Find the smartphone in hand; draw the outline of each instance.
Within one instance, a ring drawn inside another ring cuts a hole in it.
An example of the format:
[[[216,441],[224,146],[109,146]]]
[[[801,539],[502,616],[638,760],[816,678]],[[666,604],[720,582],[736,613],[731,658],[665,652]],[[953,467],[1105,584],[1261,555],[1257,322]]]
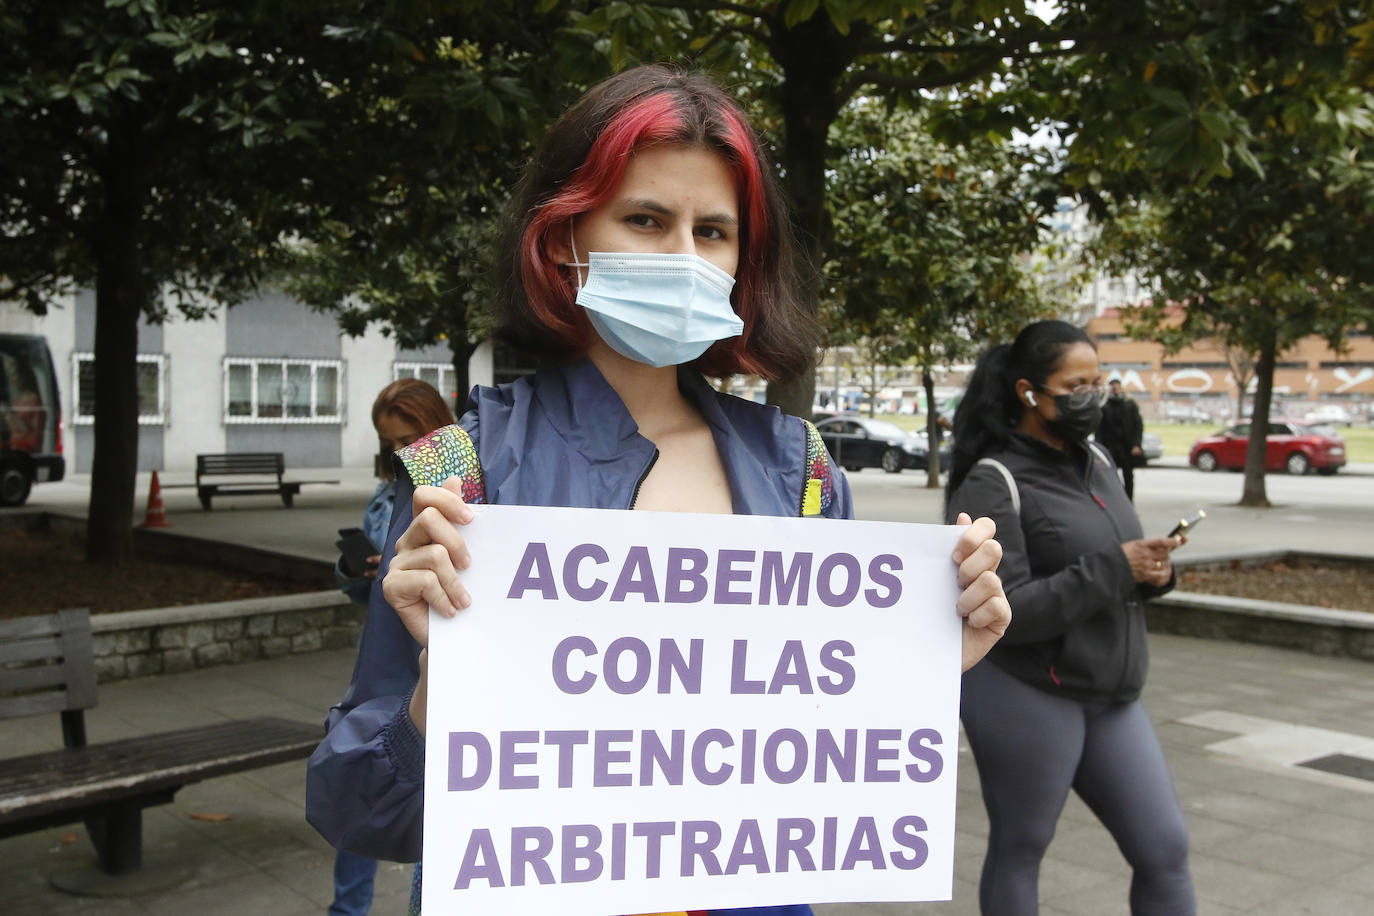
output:
[[[1167,536],[1172,538],[1182,535],[1191,535],[1193,529],[1202,521],[1206,518],[1206,511],[1200,508],[1195,515],[1189,518],[1181,518]]]
[[[369,569],[368,558],[376,555],[380,552],[360,528],[339,529],[340,539],[335,542],[342,555],[340,563],[341,570],[347,575],[354,578],[362,577]]]

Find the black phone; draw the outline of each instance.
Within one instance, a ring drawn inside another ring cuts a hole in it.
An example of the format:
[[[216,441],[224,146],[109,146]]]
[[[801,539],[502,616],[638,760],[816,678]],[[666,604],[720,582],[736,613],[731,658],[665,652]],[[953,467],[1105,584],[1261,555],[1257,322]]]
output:
[[[363,576],[368,568],[368,558],[380,552],[360,528],[339,529],[340,539],[335,542],[342,555],[340,566],[345,574],[355,578]]]
[[[1195,515],[1190,518],[1181,518],[1176,526],[1169,532],[1168,537],[1174,537],[1186,534],[1191,534],[1192,530],[1203,520],[1207,517],[1205,510],[1199,509]]]

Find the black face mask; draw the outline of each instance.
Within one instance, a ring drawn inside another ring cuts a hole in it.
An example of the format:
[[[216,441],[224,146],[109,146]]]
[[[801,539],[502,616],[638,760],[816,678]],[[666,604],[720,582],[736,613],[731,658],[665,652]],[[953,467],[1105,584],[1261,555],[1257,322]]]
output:
[[[1045,421],[1047,429],[1062,439],[1080,442],[1084,441],[1098,429],[1102,416],[1102,402],[1098,399],[1086,400],[1077,394],[1054,395],[1056,415],[1054,419]]]

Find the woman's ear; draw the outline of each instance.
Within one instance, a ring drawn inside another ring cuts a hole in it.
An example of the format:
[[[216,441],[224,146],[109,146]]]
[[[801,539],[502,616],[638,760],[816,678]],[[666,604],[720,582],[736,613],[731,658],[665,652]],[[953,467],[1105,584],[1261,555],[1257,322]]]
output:
[[[1027,380],[1023,378],[1016,381],[1015,388],[1018,402],[1023,406],[1036,407],[1036,402],[1032,384]]]
[[[573,220],[569,220],[564,226],[551,228],[545,236],[544,245],[547,254],[553,259],[555,264],[563,266],[578,260],[585,260],[585,252],[578,252],[582,257],[574,257],[572,246],[572,234],[575,229]]]

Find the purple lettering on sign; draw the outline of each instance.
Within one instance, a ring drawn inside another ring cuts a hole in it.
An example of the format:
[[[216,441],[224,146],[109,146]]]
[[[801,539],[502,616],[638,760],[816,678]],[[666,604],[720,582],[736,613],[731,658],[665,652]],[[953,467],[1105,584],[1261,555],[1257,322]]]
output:
[[[640,785],[654,785],[654,770],[656,766],[666,783],[670,785],[679,786],[683,784],[685,759],[685,731],[681,729],[673,729],[670,736],[671,749],[665,748],[657,732],[653,730],[646,730],[641,733]]]
[[[681,650],[676,641],[670,638],[663,638],[660,642],[660,651],[657,693],[662,694],[671,693],[671,685],[674,674],[687,693],[700,695],[703,670],[704,640],[694,637],[689,644],[690,660],[684,659]]]
[[[754,561],[755,551],[734,549],[722,549],[718,552],[714,599],[716,604],[725,605],[741,605],[751,603],[752,595],[747,591],[733,591],[730,586],[735,583],[748,582],[751,577],[751,569],[735,569],[736,565]]]
[[[795,858],[798,868],[803,871],[816,871],[815,864],[809,847],[815,838],[815,825],[809,818],[779,818],[777,824],[776,849],[774,859],[776,872],[786,873],[791,869],[790,860]]]
[[[765,741],[763,754],[764,772],[768,779],[776,784],[790,784],[799,780],[806,770],[809,762],[806,738],[797,729],[783,728],[771,733]],[[784,744],[791,745],[791,763],[787,769],[782,768],[779,758]]]
[[[739,782],[743,785],[752,785],[755,781],[756,751],[757,741],[757,729],[743,729],[741,736],[739,774]]]
[[[652,879],[661,877],[662,838],[673,835],[675,828],[675,821],[658,821],[656,822],[636,822],[633,826],[633,836],[645,838],[646,878]]]
[[[842,782],[851,783],[855,781],[857,765],[857,729],[851,728],[844,731],[844,745],[842,749],[838,746],[834,733],[828,729],[818,730],[816,738],[814,782],[819,783],[829,782],[829,769],[833,767],[836,775]]]
[[[732,875],[738,874],[741,868],[750,867],[758,874],[767,874],[771,872],[760,827],[757,819],[743,819],[740,824],[725,867],[725,874]]]
[[[448,791],[467,791],[482,787],[490,777],[492,762],[492,752],[488,739],[482,733],[462,731],[449,733]],[[463,773],[467,749],[471,749],[473,757],[473,772],[465,777]]]
[[[784,642],[768,691],[770,695],[779,695],[784,687],[795,687],[801,695],[808,695],[814,692],[802,640],[790,639]]]
[[[900,600],[902,588],[900,579],[890,571],[903,569],[901,558],[891,554],[884,554],[874,557],[870,562],[868,568],[869,577],[875,585],[886,588],[886,593],[880,593],[879,589],[871,587],[865,590],[865,597],[869,605],[875,608],[889,608]]]
[[[695,548],[670,547],[668,553],[668,565],[667,580],[665,584],[665,602],[670,603],[696,603],[704,599],[707,593],[708,587],[704,572],[708,564],[708,556],[705,551]]]
[[[511,886],[516,887],[524,886],[526,881],[526,867],[532,869],[539,884],[555,884],[555,878],[547,859],[553,847],[553,833],[549,828],[540,826],[516,826],[511,829],[511,861],[510,870]]]
[[[858,818],[840,869],[847,871],[852,870],[859,861],[868,862],[874,870],[886,870],[887,864],[882,853],[881,843],[874,818],[870,816],[863,816]]]
[[[818,566],[816,586],[818,596],[824,604],[830,607],[843,607],[851,603],[857,594],[860,586],[861,573],[858,560],[854,556],[844,553],[828,555]],[[845,571],[845,582],[841,591],[836,591],[833,587],[833,574],[838,567]]]
[[[588,692],[596,682],[596,676],[584,669],[580,677],[574,680],[570,675],[568,669],[569,656],[574,652],[579,652],[585,656],[597,655],[597,648],[590,638],[583,636],[569,636],[560,641],[554,651],[552,659],[552,678],[555,684],[563,693],[576,695]]]
[[[828,816],[823,819],[822,828],[822,870],[827,872],[835,870],[837,851],[838,817]]]
[[[629,695],[640,692],[647,683],[651,673],[651,658],[648,646],[640,639],[633,637],[621,637],[612,641],[607,648],[603,668],[603,675],[609,688],[615,693],[621,695]],[[629,655],[632,663],[630,676],[624,679],[620,673],[622,657]]]
[[[558,748],[558,787],[563,788],[571,787],[573,783],[574,761],[574,747],[588,744],[589,735],[587,730],[552,730],[545,732],[544,743]]]
[[[893,826],[893,838],[899,845],[911,851],[909,856],[905,856],[898,852],[891,853],[890,858],[894,867],[903,870],[914,870],[924,864],[928,857],[928,846],[919,834],[927,829],[927,824],[921,817],[908,815],[897,819]]]
[[[695,863],[699,859],[706,874],[710,876],[718,876],[722,874],[722,869],[715,851],[721,842],[722,832],[720,825],[714,821],[702,820],[691,820],[682,822],[682,833],[680,855],[680,873],[682,877],[690,877],[696,874]]]
[[[716,728],[710,728],[699,733],[693,743],[692,756],[692,770],[695,780],[703,785],[720,785],[727,781],[733,771],[733,766],[723,762],[719,768],[713,771],[708,769],[706,759],[710,746],[714,744],[725,750],[733,746],[733,739],[727,730]]]
[[[632,758],[629,749],[612,749],[612,744],[627,744],[632,740],[633,734],[631,730],[595,730],[593,741],[594,765],[593,786],[598,787],[625,786],[631,785],[632,777],[630,773],[613,773],[610,768],[614,764],[627,762]]]
[[[537,753],[533,751],[517,751],[517,745],[537,742],[539,738],[539,731],[502,731],[500,735],[501,761],[499,783],[501,790],[512,789],[538,788],[539,782],[537,775],[517,775],[515,771],[516,766],[534,764],[537,760]]]
[[[854,666],[844,659],[853,658],[856,653],[852,644],[844,640],[831,640],[822,647],[821,658],[821,666],[837,678],[822,678],[817,681],[822,693],[833,696],[842,695],[850,691],[854,686],[856,674]]]
[[[522,598],[527,591],[537,591],[545,600],[557,600],[558,596],[548,555],[546,544],[541,542],[530,542],[526,547],[507,595],[508,600]]]
[[[621,602],[630,594],[639,594],[645,603],[659,603],[659,597],[647,546],[632,546],[628,551],[621,572],[610,597],[612,602]]]
[[[477,828],[470,833],[454,886],[454,890],[466,890],[474,880],[485,880],[491,888],[506,887],[490,831],[485,828]]]
[[[604,861],[599,851],[602,840],[601,830],[594,824],[564,824],[561,831],[561,870],[560,877],[562,883],[578,883],[594,881],[603,873]]]
[[[581,544],[572,548],[565,559],[563,566],[563,584],[565,592],[572,598],[579,601],[594,601],[600,598],[609,585],[605,580],[597,578],[588,586],[582,586],[579,577],[579,564],[586,559],[593,559],[598,565],[607,563],[609,558],[604,548],[596,544]]]
[[[765,684],[762,680],[751,680],[746,677],[748,642],[743,639],[735,639],[733,643],[732,655],[731,684],[730,693],[735,694],[764,694]]]
[[[926,728],[913,731],[908,739],[908,752],[921,763],[908,764],[905,769],[909,779],[921,783],[927,783],[936,780],[942,772],[943,766],[942,755],[930,745],[937,746],[942,745],[942,738],[938,731]]]
[[[626,871],[627,825],[623,822],[617,822],[612,825],[612,835],[611,852],[612,858],[611,879],[615,881],[625,880]]]
[[[766,606],[773,603],[773,592],[777,592],[777,604],[785,606],[791,603],[795,591],[797,606],[807,606],[809,598],[809,586],[813,554],[806,552],[793,554],[791,563],[784,574],[783,555],[780,551],[763,551],[760,576],[761,581],[759,603]]]
[[[865,735],[865,782],[897,782],[901,776],[897,770],[881,769],[881,763],[885,760],[896,760],[900,751],[895,747],[883,747],[884,743],[899,741],[902,733],[897,729],[868,729]]]

